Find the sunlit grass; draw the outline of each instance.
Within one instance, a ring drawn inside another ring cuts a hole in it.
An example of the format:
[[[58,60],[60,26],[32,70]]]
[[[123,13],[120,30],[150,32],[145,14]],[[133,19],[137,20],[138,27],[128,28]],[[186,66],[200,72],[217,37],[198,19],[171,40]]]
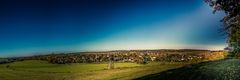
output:
[[[24,71],[35,72],[39,72],[58,73],[56,72],[60,73],[64,73],[79,72],[84,72],[93,71],[102,70],[106,69],[108,64],[106,63],[82,63],[66,64],[52,64],[45,61],[29,60],[31,61],[15,62],[11,64],[9,64],[10,67],[8,68],[13,69],[19,71]],[[116,63],[113,65],[117,68],[132,67],[142,66],[142,65],[134,63]]]
[[[65,64],[52,64],[45,61],[30,60],[28,61],[24,61],[16,62],[8,64],[4,64],[0,65],[0,79],[7,80],[64,80],[88,80],[99,79],[103,80],[116,79],[126,80],[127,79],[132,79],[146,75],[155,73],[170,69],[177,68],[186,65],[187,63],[167,62],[152,62],[148,64],[143,64],[129,63],[131,62],[125,63],[114,63],[115,69],[107,70],[106,68],[108,64],[106,63],[85,63]]]

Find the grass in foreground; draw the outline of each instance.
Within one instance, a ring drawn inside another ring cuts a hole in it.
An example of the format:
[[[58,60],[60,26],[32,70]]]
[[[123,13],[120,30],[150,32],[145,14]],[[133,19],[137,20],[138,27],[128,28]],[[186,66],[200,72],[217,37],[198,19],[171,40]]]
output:
[[[222,60],[206,62],[202,63],[193,65],[180,68],[166,71],[154,74],[149,75],[139,78],[135,79],[138,80],[239,80],[240,76],[239,71],[240,73],[240,60],[238,59],[226,59]]]
[[[109,80],[113,79],[124,80],[133,79],[147,75],[156,73],[167,70],[181,67],[188,64],[190,63],[165,62],[152,62],[148,64],[145,65],[133,63],[114,63],[116,69],[108,70],[106,69],[107,65],[107,63],[85,63],[65,64],[52,64],[45,61],[29,60],[30,61],[13,62],[15,63],[4,64],[0,65],[0,80],[97,80]]]

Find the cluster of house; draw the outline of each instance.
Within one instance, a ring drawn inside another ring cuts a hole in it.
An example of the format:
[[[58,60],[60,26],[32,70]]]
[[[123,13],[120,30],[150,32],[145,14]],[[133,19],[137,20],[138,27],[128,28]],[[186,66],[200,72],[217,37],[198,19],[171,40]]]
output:
[[[120,62],[137,62],[156,61],[170,61],[177,62],[196,61],[200,61],[214,58],[223,57],[224,55],[223,51],[216,51],[198,50],[132,50],[128,51],[116,51],[102,52],[98,52],[80,53],[60,54],[54,54],[37,56],[27,57],[15,58],[15,60],[43,60],[48,61],[52,63],[62,64],[73,63],[90,63],[107,62],[111,61]]]
[[[26,59],[33,59],[44,60],[48,61],[52,63],[64,64],[69,63],[89,63],[106,62],[110,61],[123,62],[134,62],[153,61],[172,61],[177,62],[196,61],[200,61],[219,57],[223,57],[224,55],[222,51],[216,51],[198,50],[193,51],[191,50],[134,50],[130,51],[118,51],[100,52],[92,52],[83,54],[81,53],[63,54],[54,54],[41,56],[37,56],[25,58]]]

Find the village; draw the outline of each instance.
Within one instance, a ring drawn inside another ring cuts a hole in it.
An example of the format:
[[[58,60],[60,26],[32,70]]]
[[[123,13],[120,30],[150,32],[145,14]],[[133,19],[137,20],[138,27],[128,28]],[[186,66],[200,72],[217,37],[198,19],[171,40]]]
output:
[[[51,63],[59,64],[78,63],[97,63],[113,61],[116,62],[134,62],[142,64],[144,64],[150,61],[159,61],[178,62],[187,62],[192,61],[199,62],[205,60],[209,60],[214,59],[221,58],[225,56],[224,51],[219,51],[199,50],[186,50],[182,49],[184,50],[134,50],[118,51],[114,51],[94,52],[85,52],[61,54],[56,54],[42,55],[26,57],[22,57],[8,58],[8,60],[5,60],[5,63],[17,61],[30,60],[42,60],[47,61]]]

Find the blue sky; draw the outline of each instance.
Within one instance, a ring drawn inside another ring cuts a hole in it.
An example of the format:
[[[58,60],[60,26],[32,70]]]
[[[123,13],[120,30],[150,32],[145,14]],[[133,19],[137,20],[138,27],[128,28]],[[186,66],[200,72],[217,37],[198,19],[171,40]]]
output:
[[[212,14],[212,9],[201,0],[8,0],[4,1],[0,1],[0,55],[4,57],[9,56],[21,56],[43,54],[54,52],[66,52],[89,51],[119,50],[140,49],[180,49],[184,48],[203,49],[223,49],[225,46],[225,39],[218,31],[222,25],[219,21],[223,17],[223,13]]]

